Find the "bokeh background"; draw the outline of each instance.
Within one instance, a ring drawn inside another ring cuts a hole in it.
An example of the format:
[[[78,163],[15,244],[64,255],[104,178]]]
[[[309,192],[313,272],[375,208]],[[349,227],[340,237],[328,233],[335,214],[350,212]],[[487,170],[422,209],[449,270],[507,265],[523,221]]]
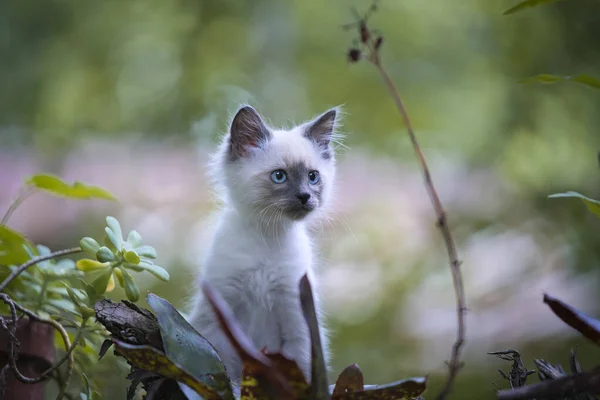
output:
[[[63,201],[40,193],[27,201],[12,218],[11,225],[53,249],[73,246],[82,235],[101,235],[105,215],[117,216],[126,230],[135,229],[159,251],[158,263],[170,270],[172,282],[162,283],[139,274],[139,286],[165,297],[181,309],[195,288],[190,284],[205,243],[204,232],[215,206],[205,175],[205,162],[239,103],[249,102],[277,127],[303,121],[335,105],[344,104],[345,148],[340,149],[337,213],[332,223],[324,225],[319,237],[323,260],[324,298],[333,333],[333,372],[355,362],[361,365],[368,383],[384,383],[409,376],[430,374],[430,397],[442,385],[456,328],[455,300],[445,249],[401,119],[376,70],[369,63],[348,64],[345,54],[359,33],[340,28],[353,20],[352,6],[365,11],[368,1],[101,0],[4,0],[0,2],[0,209],[6,209],[25,177],[41,171],[102,186],[117,196],[120,203]],[[574,190],[600,198],[600,173],[596,156],[600,146],[600,91],[574,83],[524,84],[519,80],[540,73],[600,75],[600,3],[592,0],[566,1],[508,16],[501,15],[514,1],[383,0],[368,23],[385,37],[381,54],[407,105],[459,246],[469,310],[465,364],[452,399],[494,399],[494,383],[506,387],[497,371],[511,366],[485,353],[514,347],[522,353],[529,369],[535,356],[567,365],[570,347],[578,345],[584,369],[597,363],[599,351],[556,318],[542,302],[542,293],[550,293],[593,315],[599,315],[600,223],[576,200],[546,198],[551,193]],[[107,358],[98,363],[95,378],[105,382],[104,398],[125,398],[126,370]],[[111,296],[118,300],[125,296],[118,290]]]

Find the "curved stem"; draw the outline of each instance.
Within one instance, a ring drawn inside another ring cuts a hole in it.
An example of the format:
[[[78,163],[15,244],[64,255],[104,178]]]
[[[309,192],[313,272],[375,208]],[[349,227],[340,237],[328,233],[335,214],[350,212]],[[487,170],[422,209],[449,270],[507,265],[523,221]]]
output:
[[[47,255],[35,257],[31,259],[25,263],[21,265],[6,278],[0,285],[0,292],[4,291],[7,286],[20,274],[28,268],[40,262],[52,259],[61,256],[77,253],[83,250],[79,247],[76,247],[68,249],[60,250]]]
[[[368,59],[376,67],[390,91],[403,120],[423,173],[426,187],[437,218],[437,224],[442,234],[447,250],[453,281],[456,299],[457,319],[458,323],[456,340],[453,346],[450,360],[448,364],[449,373],[446,383],[436,399],[441,400],[447,397],[451,390],[456,376],[461,368],[460,357],[461,351],[465,341],[466,331],[465,315],[467,310],[462,276],[460,268],[461,264],[458,255],[455,243],[448,224],[447,217],[440,199],[433,183],[428,166],[415,134],[408,114],[397,89],[395,85],[382,64],[379,52],[372,42],[368,41],[367,45],[370,51]]]
[[[67,362],[67,368],[57,399],[59,400],[64,397],[74,366],[74,357],[73,352],[79,341],[82,335],[88,318],[84,318],[77,330],[72,344],[65,328],[59,323],[49,318],[44,318],[39,316],[32,311],[12,301],[8,295],[0,293],[0,299],[6,303],[11,308],[13,329],[8,331],[11,335],[10,352],[9,361],[15,375],[20,381],[29,384],[38,383],[52,375],[61,365]],[[20,311],[33,320],[50,325],[59,332],[64,343],[66,352],[64,356],[54,365],[42,373],[39,377],[31,378],[24,376],[19,370],[16,363],[18,356],[17,352],[14,347],[17,346],[15,334],[17,318],[16,317],[16,310]],[[8,327],[4,326],[5,330]]]
[[[1,224],[5,225],[8,221],[8,220],[17,208],[31,195],[36,192],[31,187],[27,186],[22,187],[18,194],[10,205],[6,212],[0,221],[0,225]]]

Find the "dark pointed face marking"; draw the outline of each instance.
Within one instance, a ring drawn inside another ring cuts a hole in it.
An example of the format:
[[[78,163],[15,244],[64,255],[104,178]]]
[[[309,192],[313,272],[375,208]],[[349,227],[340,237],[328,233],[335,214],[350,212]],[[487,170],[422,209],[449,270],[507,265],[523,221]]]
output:
[[[285,171],[286,177],[284,181],[279,183],[281,175],[277,173],[275,178],[276,182],[271,177],[273,171],[269,171],[261,182],[260,188],[265,208],[271,204],[276,205],[278,209],[282,210],[286,216],[293,220],[300,220],[306,216],[321,205],[323,186],[324,184],[322,178],[315,181],[314,177],[311,182],[310,173],[317,170],[308,167],[304,162],[300,162],[281,167],[281,170]]]

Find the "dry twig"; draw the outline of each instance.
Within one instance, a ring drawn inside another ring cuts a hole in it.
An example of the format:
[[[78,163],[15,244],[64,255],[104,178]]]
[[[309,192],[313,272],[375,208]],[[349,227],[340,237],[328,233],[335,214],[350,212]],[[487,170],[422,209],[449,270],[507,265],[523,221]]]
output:
[[[458,257],[456,246],[448,224],[447,217],[432,180],[430,172],[424,156],[420,147],[404,104],[394,83],[385,69],[381,61],[380,49],[384,38],[380,35],[375,36],[373,31],[367,26],[367,20],[377,8],[375,0],[365,16],[358,16],[358,21],[352,24],[346,25],[345,28],[358,28],[360,37],[360,47],[350,49],[348,53],[349,62],[356,62],[361,59],[365,59],[374,65],[382,77],[392,96],[401,115],[420,165],[424,176],[425,184],[437,218],[437,224],[440,229],[446,246],[452,274],[456,298],[456,305],[458,325],[456,341],[453,346],[450,360],[448,364],[449,373],[446,383],[437,398],[439,400],[446,398],[451,391],[455,379],[461,367],[460,356],[461,350],[466,338],[466,325],[465,321],[466,305],[462,276],[460,268],[461,262]]]

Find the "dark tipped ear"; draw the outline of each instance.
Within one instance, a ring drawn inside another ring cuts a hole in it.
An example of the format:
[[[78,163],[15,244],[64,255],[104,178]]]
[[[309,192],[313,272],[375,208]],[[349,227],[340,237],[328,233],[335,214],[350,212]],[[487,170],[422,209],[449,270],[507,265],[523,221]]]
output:
[[[250,106],[244,106],[237,112],[232,121],[230,129],[230,144],[229,151],[232,159],[236,159],[248,156],[250,148],[259,147],[270,138],[270,134],[269,130],[263,122],[262,119],[256,110]]]
[[[331,140],[335,131],[336,120],[338,112],[339,111],[335,108],[324,113],[308,124],[305,131],[305,136],[314,142],[322,152],[323,158],[330,158],[332,153],[331,144]]]

